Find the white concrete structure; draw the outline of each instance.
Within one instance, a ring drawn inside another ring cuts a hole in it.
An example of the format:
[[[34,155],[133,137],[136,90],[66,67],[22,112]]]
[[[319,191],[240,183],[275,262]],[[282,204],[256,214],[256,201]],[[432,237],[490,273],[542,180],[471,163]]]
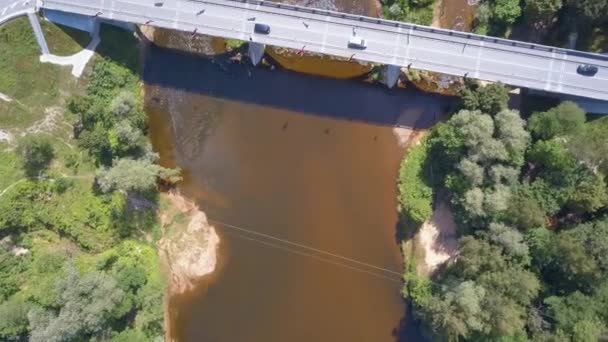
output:
[[[85,48],[76,54],[69,56],[59,56],[48,53],[40,55],[40,61],[64,66],[72,66],[71,74],[75,77],[79,78],[82,74],[87,64],[94,54],[96,47],[100,43],[99,28],[99,20],[93,20],[90,34],[92,39]]]
[[[49,49],[47,43],[45,39],[44,34],[41,27],[36,14],[34,13],[28,13],[27,16],[35,35],[35,37],[43,55],[51,53],[49,51]]]
[[[354,15],[257,0],[39,0],[34,5],[34,0],[0,0],[0,23],[20,13],[33,11],[35,7],[139,24],[144,24],[254,42],[263,45],[272,45],[327,54],[388,65],[413,68],[508,84],[515,86],[608,101],[608,56],[514,41]],[[580,64],[594,64],[600,71],[593,77],[581,76],[575,71]],[[354,34],[365,39],[367,48],[363,50],[350,49],[347,43]],[[272,31],[267,35],[253,33],[255,22],[269,25]]]
[[[41,8],[101,17],[107,19],[150,25],[248,41],[252,39],[256,43],[292,48],[396,66],[414,68],[496,82],[522,87],[604,100],[608,100],[608,57],[601,55],[476,35],[354,15],[257,0],[62,0],[41,0]],[[594,77],[581,76],[575,70],[581,64],[594,64],[600,69]],[[347,43],[354,34],[365,38],[367,46],[363,51],[348,48]],[[253,33],[254,23],[263,23],[270,26],[271,32],[267,35]]]
[[[0,0],[0,24],[19,16],[24,15],[28,13],[35,13],[36,10],[35,5],[35,0]]]

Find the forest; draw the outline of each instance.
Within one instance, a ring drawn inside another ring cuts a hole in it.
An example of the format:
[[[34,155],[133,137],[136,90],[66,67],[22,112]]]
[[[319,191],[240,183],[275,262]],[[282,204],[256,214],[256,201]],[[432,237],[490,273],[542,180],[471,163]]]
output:
[[[405,157],[400,174],[400,210],[407,228],[413,230],[429,217],[437,201],[449,201],[458,229],[459,254],[431,277],[421,276],[409,264],[406,268],[403,293],[412,303],[416,317],[428,335],[438,340],[547,341],[597,341],[606,334],[608,321],[608,193],[606,184],[608,143],[604,136],[608,130],[608,118],[591,118],[572,102],[564,102],[546,110],[534,111],[524,119],[519,112],[507,108],[509,96],[506,88],[499,84],[482,87],[472,85],[461,95],[461,109],[431,130],[422,143],[414,148],[416,157]]]
[[[102,40],[90,70],[83,81],[69,92],[57,88],[54,101],[60,100],[57,123],[36,131],[24,127],[27,133],[15,139],[14,146],[4,145],[0,170],[3,180],[14,179],[0,194],[0,328],[0,341],[143,341],[164,340],[163,299],[166,287],[155,245],[161,234],[157,216],[159,204],[158,183],[166,185],[179,180],[179,170],[166,169],[156,164],[157,157],[146,138],[147,122],[140,90],[138,43],[132,32],[102,25]],[[6,45],[22,45],[23,56],[5,56],[1,50],[0,57],[19,66],[15,59],[38,55],[38,49],[26,19],[18,19],[2,28],[10,39]],[[48,83],[58,86],[54,77],[64,71],[48,72]],[[15,78],[13,89],[24,87],[25,78]],[[38,67],[43,70],[58,67],[45,65]],[[21,111],[30,111],[21,100]],[[8,94],[19,99],[16,93]]]
[[[473,32],[480,34],[508,38],[562,47],[569,47],[571,35],[576,36],[574,48],[585,51],[600,52],[608,50],[608,0],[481,0],[466,2],[476,6],[473,24]],[[439,0],[383,0],[383,16],[388,19],[430,26],[433,20]]]

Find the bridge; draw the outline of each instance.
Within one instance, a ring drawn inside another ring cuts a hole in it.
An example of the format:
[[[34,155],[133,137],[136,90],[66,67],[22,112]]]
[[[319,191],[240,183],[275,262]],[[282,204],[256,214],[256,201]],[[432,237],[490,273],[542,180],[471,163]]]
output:
[[[355,15],[258,0],[38,0],[22,0],[15,3],[26,6],[96,17],[117,21],[150,25],[165,28],[249,41],[250,53],[255,64],[261,58],[265,45],[271,45],[337,56],[350,59],[383,64],[387,66],[390,87],[394,83],[401,68],[413,68],[495,82],[548,92],[608,101],[608,56],[472,34]],[[577,67],[582,64],[591,64],[598,67],[598,73],[593,78],[577,74]],[[348,42],[353,36],[362,37],[367,43],[367,49],[353,49],[348,47]],[[256,23],[268,24],[271,29],[268,35],[254,33],[253,28]],[[3,4],[11,0],[0,0],[0,11]],[[0,22],[4,21],[0,12]]]

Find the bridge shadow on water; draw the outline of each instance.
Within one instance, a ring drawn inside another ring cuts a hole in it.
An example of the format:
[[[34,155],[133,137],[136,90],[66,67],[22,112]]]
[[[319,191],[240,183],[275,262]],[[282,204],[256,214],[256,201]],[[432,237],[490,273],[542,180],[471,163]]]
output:
[[[146,56],[143,78],[146,84],[181,90],[191,93],[200,94],[231,100],[337,119],[364,122],[379,125],[422,128],[427,128],[435,122],[437,117],[454,103],[453,99],[443,96],[425,93],[414,89],[388,89],[382,85],[353,81],[324,78],[276,69],[256,68],[247,63],[231,63],[224,55],[213,59],[180,51],[158,47],[151,45]]]

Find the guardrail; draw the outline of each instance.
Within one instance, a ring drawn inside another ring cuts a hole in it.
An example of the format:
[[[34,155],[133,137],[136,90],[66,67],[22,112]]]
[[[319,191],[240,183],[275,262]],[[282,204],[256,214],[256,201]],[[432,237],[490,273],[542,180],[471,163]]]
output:
[[[218,4],[222,2],[247,3],[267,7],[290,10],[294,11],[327,16],[338,18],[375,24],[395,28],[409,29],[467,39],[530,49],[554,53],[559,53],[604,61],[608,61],[608,56],[600,54],[537,44],[487,36],[472,33],[450,30],[384,19],[344,13],[328,10],[312,8],[294,5],[261,0],[222,0],[218,1],[198,0],[187,0],[191,2]]]

